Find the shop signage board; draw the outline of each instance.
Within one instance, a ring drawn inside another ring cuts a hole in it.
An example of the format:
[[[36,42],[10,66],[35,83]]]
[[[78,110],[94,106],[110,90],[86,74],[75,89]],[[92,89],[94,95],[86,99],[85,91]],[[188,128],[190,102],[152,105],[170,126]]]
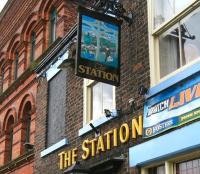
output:
[[[59,169],[62,170],[67,168],[74,164],[79,159],[86,160],[97,155],[101,153],[106,153],[104,152],[109,151],[121,145],[122,144],[128,143],[128,142],[131,138],[134,142],[138,136],[142,136],[143,127],[142,119],[142,115],[141,115],[137,118],[133,118],[131,122],[129,123],[124,123],[118,128],[114,128],[108,131],[103,133],[97,137],[96,137],[92,139],[85,139],[79,147],[75,147],[69,150],[60,152],[58,155],[59,159]]]
[[[117,86],[121,85],[120,84],[120,43],[121,25],[121,21],[113,17],[106,15],[81,7],[79,7],[79,12],[78,33],[78,37],[76,65],[76,75],[85,78],[91,79],[102,82]]]
[[[200,118],[200,76],[198,75],[193,77],[175,85],[169,88],[155,96],[149,99],[145,103],[144,109],[143,132],[143,137],[146,138],[154,136],[172,128],[177,127],[192,121],[196,119]]]

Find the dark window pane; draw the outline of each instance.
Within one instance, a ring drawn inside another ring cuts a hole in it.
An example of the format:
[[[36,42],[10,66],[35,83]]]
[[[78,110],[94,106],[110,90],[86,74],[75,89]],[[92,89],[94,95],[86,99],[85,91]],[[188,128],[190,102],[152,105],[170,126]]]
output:
[[[14,67],[15,65],[14,70],[14,80],[16,80],[18,76],[18,67],[19,59],[19,55],[17,51],[15,54],[15,63]]]
[[[36,39],[35,32],[32,32],[31,37],[31,49],[30,58],[30,62],[32,62],[34,60],[35,56],[35,41]]]

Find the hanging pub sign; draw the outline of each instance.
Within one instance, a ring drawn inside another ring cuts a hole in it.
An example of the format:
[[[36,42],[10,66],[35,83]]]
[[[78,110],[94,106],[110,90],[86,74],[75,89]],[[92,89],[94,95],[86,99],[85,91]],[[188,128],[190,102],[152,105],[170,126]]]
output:
[[[90,79],[106,83],[117,86],[121,85],[120,84],[120,47],[121,21],[113,17],[106,15],[81,7],[79,7],[79,12],[78,35],[78,45],[76,63],[76,75],[81,77]]]
[[[146,100],[144,108],[143,135],[144,139],[145,138],[151,137],[173,128],[178,127],[187,123],[191,122],[195,120],[200,119],[200,78],[199,74],[180,83],[174,85],[160,93]]]

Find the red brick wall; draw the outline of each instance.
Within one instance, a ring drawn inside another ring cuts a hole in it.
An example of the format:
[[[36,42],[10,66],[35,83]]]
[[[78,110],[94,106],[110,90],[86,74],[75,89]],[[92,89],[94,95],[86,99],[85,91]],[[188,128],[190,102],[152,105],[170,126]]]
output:
[[[119,128],[121,124],[125,122],[130,124],[133,117],[141,115],[143,112],[144,97],[138,95],[138,89],[140,85],[149,86],[149,80],[150,76],[149,69],[148,33],[147,14],[147,1],[129,0],[124,0],[123,3],[127,11],[132,12],[134,16],[133,23],[130,27],[126,22],[123,22],[122,28],[121,47],[121,85],[116,88],[116,98],[117,108],[122,108],[122,111],[127,111],[130,106],[128,102],[130,98],[134,98],[138,107],[135,112],[124,114],[120,116],[120,118],[112,120],[99,128],[102,135],[113,128]],[[78,135],[78,130],[83,126],[83,80],[75,75],[73,67],[66,70],[67,76],[66,82],[67,84],[67,90],[65,95],[67,96],[66,105],[67,110],[66,114],[66,137],[69,141],[69,145],[43,158],[40,157],[40,152],[46,148],[45,146],[47,110],[47,83],[44,78],[41,79],[41,83],[38,87],[37,99],[41,102],[36,102],[37,110],[36,114],[41,116],[36,120],[36,155],[35,173],[40,174],[44,173],[53,174],[55,173],[60,174],[63,172],[58,169],[58,164],[59,160],[58,155],[61,151],[66,151],[76,147],[78,147],[78,151],[80,151],[83,140],[88,139],[94,139],[94,133],[90,132],[80,137]],[[141,141],[141,136],[136,140],[130,139],[128,143],[122,144],[111,150],[100,154],[83,162],[86,167],[109,158],[121,156],[123,154],[126,158],[124,162],[117,173],[120,174],[137,174],[138,171],[129,168],[128,153],[128,149]],[[80,154],[78,158],[81,162]]]
[[[24,0],[17,1],[13,0],[9,0],[7,7],[0,16],[0,79],[2,75],[1,72],[2,67],[5,70],[4,81],[0,81],[0,170],[10,163],[7,162],[6,152],[8,148],[5,143],[6,134],[5,129],[7,125],[7,121],[11,115],[11,113],[14,113],[13,141],[12,160],[17,159],[26,152],[24,146],[25,140],[26,122],[23,116],[23,111],[24,107],[27,102],[31,102],[31,117],[30,140],[30,144],[35,144],[35,131],[36,127],[35,123],[36,115],[36,100],[37,86],[38,86],[35,73],[31,71],[37,62],[30,63],[30,38],[32,30],[36,33],[35,60],[41,60],[42,54],[46,51],[49,46],[48,44],[49,32],[49,12],[54,7],[58,10],[57,33],[57,37],[61,37],[65,35],[74,23],[75,19],[75,5],[68,3],[71,1],[59,0],[40,0],[36,1]],[[17,166],[13,169],[11,173],[27,173],[25,174],[33,173],[33,163],[31,160],[30,164],[20,164],[21,168]],[[19,53],[18,74],[18,78],[15,82],[14,78],[15,56],[16,49]],[[8,167],[7,171],[9,171]]]

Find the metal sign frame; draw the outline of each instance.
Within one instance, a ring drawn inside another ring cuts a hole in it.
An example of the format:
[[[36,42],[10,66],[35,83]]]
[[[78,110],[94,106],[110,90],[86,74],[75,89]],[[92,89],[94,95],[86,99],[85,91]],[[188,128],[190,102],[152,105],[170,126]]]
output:
[[[79,10],[78,21],[78,42],[77,46],[76,69],[76,75],[81,77],[90,79],[110,84],[116,86],[120,86],[120,53],[121,45],[120,47],[121,41],[121,25],[122,21],[110,16],[93,11],[80,6],[79,5],[78,12]],[[86,33],[86,28],[88,29]],[[90,22],[92,23],[90,26]],[[85,28],[85,32],[83,31]]]

